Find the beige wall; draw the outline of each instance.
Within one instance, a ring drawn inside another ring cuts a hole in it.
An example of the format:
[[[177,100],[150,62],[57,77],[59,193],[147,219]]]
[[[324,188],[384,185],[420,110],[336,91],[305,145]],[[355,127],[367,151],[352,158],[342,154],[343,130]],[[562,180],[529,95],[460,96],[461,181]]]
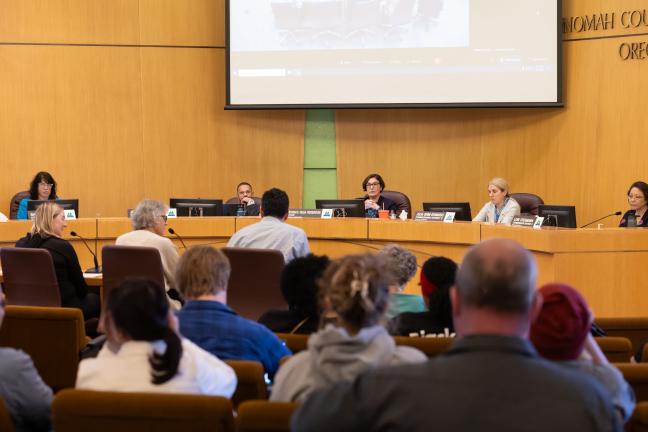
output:
[[[251,180],[258,192],[275,185],[287,189],[295,203],[301,202],[304,111],[224,112],[224,0],[0,0],[0,186],[0,211],[7,213],[9,197],[26,186],[36,170],[49,170],[58,178],[61,197],[80,197],[82,215],[121,216],[142,197],[155,197],[166,201],[171,195],[229,197],[240,179]],[[579,224],[616,210],[625,210],[625,190],[634,179],[648,179],[648,123],[645,119],[648,108],[648,61],[622,62],[617,53],[621,41],[646,41],[645,36],[564,42],[564,109],[359,110],[337,110],[338,179],[340,197],[358,196],[364,174],[376,170],[384,175],[389,188],[406,191],[417,209],[423,200],[469,200],[475,213],[486,200],[486,183],[491,176],[506,176],[514,190],[538,193],[549,203],[577,205]],[[564,16],[642,9],[645,3],[638,0],[564,0]],[[573,37],[625,35],[645,29],[590,32]]]
[[[9,200],[15,192],[26,189],[33,175],[40,170],[50,171],[58,181],[60,197],[79,197],[81,216],[122,216],[142,198],[151,197],[167,201],[170,196],[231,197],[238,181],[251,181],[259,194],[272,185],[285,188],[295,202],[300,202],[303,164],[303,111],[227,112],[223,110],[225,97],[224,0],[70,0],[53,2],[46,0],[0,0],[0,180],[0,211],[8,214]]]

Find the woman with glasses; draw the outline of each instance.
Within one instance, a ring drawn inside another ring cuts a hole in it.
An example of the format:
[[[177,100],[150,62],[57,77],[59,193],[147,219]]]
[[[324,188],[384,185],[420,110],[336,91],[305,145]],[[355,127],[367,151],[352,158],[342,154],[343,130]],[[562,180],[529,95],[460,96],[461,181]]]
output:
[[[39,206],[35,213],[33,225],[29,234],[17,241],[16,247],[33,248],[41,248],[50,251],[59,287],[62,307],[80,308],[83,312],[85,320],[99,316],[99,297],[97,293],[88,292],[88,288],[85,282],[76,252],[70,243],[61,237],[66,226],[64,210],[54,202],[48,202]]]
[[[42,171],[36,174],[30,184],[29,197],[21,200],[19,204],[17,215],[17,219],[28,220],[28,214],[27,210],[29,200],[54,200],[58,198],[56,193],[57,191],[57,186],[56,182],[50,173]]]
[[[381,193],[385,187],[385,183],[382,177],[376,173],[371,173],[362,181],[362,187],[366,194],[363,198],[365,201],[365,211],[366,217],[373,218],[377,218],[379,214],[379,210],[387,210],[391,212],[396,212],[398,208],[396,203],[382,196]]]
[[[116,245],[127,246],[135,246],[152,247],[158,249],[161,257],[165,281],[165,288],[172,301],[173,306],[177,308],[181,306],[179,300],[179,296],[175,288],[174,277],[179,257],[177,249],[170,239],[164,237],[167,224],[167,217],[168,207],[162,203],[156,200],[143,200],[136,207],[131,216],[133,231],[119,236],[116,240]]]

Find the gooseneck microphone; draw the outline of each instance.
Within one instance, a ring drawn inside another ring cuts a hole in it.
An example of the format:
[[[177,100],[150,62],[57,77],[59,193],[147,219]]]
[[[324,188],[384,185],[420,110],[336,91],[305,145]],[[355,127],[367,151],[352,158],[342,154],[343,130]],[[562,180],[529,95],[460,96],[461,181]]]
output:
[[[70,233],[73,237],[77,237],[82,240],[83,243],[86,247],[93,257],[95,267],[86,270],[85,273],[101,273],[102,271],[101,267],[98,265],[98,261],[97,256],[92,250],[89,246],[85,238],[81,236],[77,233],[75,231],[71,231]]]
[[[580,227],[580,228],[584,228],[597,222],[612,216],[618,216],[622,214],[621,210],[616,212],[612,213],[597,219],[586,224]]]
[[[168,232],[172,235],[176,236],[182,244],[183,248],[187,249],[187,247],[182,238],[179,234],[177,234],[173,228],[169,227],[168,230]]]

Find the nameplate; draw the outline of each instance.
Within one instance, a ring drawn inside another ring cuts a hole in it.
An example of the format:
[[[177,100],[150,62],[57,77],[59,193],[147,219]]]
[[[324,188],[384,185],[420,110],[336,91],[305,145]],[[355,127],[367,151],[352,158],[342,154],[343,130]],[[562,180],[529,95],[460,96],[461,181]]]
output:
[[[74,209],[64,209],[65,218],[69,220],[73,220],[77,219],[76,214]]]
[[[414,219],[420,221],[435,221],[442,222],[445,220],[446,212],[421,211],[416,211]],[[453,215],[454,217],[454,212]]]
[[[323,217],[322,213],[322,209],[289,209],[288,217],[311,218],[318,218],[318,219]]]
[[[534,216],[524,216],[520,215],[522,216],[517,216],[513,218],[513,220],[511,224],[512,226],[529,227],[533,227],[536,217]]]

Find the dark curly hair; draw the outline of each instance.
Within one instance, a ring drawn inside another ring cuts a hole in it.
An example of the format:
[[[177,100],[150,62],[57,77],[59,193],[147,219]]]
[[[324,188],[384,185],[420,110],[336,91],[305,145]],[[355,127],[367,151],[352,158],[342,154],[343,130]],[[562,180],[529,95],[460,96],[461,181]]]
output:
[[[325,255],[321,256],[310,254],[307,256],[294,259],[287,264],[284,268],[281,275],[280,285],[282,294],[289,306],[289,309],[297,312],[303,317],[318,317],[318,290],[317,281],[322,275],[330,263],[329,257]]]

